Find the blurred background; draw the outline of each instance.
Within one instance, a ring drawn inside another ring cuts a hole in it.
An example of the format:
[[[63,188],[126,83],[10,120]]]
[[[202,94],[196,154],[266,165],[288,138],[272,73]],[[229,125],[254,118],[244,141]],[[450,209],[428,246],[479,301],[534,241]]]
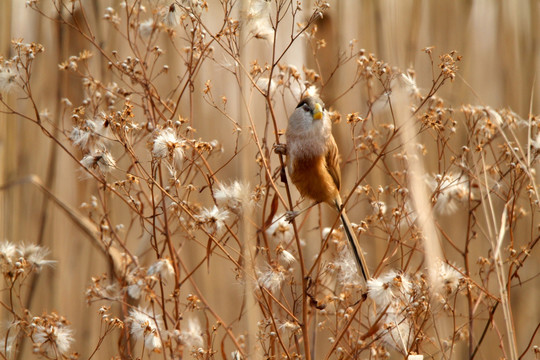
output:
[[[283,59],[283,63],[293,64],[299,69],[318,66],[323,77],[328,76],[335,66],[340,52],[347,49],[351,41],[356,41],[356,46],[401,69],[415,68],[418,87],[424,91],[430,88],[432,79],[431,66],[423,48],[433,46],[435,56],[455,50],[463,57],[456,80],[438,93],[452,106],[458,108],[463,104],[488,105],[494,108],[509,108],[525,119],[540,112],[540,83],[537,78],[540,68],[540,1],[470,0],[392,0],[345,0],[330,2],[331,7],[320,22],[318,36],[326,39],[326,47],[320,50],[319,64],[314,64],[310,48],[300,41]],[[82,233],[79,226],[28,178],[33,174],[63,203],[77,209],[82,202],[88,202],[95,185],[81,180],[76,165],[33,124],[6,114],[0,114],[0,184],[16,183],[0,191],[0,238],[15,242],[38,243],[51,249],[50,258],[59,261],[54,267],[44,270],[36,282],[36,294],[29,307],[35,312],[58,311],[72,322],[75,332],[77,351],[87,355],[95,345],[87,341],[95,339],[99,326],[95,305],[89,308],[85,301],[85,292],[91,278],[103,270],[107,262]],[[32,84],[41,109],[57,117],[61,98],[68,96],[75,105],[85,97],[80,81],[65,72],[57,71],[59,63],[91,46],[66,27],[60,28],[52,21],[27,8],[23,0],[1,0],[0,5],[0,56],[9,57],[13,55],[10,45],[11,39],[18,38],[43,44],[46,50],[35,63]],[[511,295],[519,350],[524,349],[540,319],[540,262],[536,251],[534,265],[529,264],[529,277],[535,286],[528,285],[526,294],[516,287]],[[366,100],[356,88],[334,102],[335,94],[339,94],[348,78],[347,67],[343,68],[322,91],[322,97],[343,114],[355,111],[365,111]],[[106,48],[123,47],[122,39],[102,25],[101,18],[108,6],[119,8],[120,1],[90,0],[84,2],[90,24],[94,24],[96,40]],[[215,65],[206,65],[201,72],[196,87],[202,89],[207,79],[212,79],[215,94],[225,94],[234,104],[236,87],[230,88],[225,80],[219,83],[220,69]],[[217,307],[224,309],[238,301],[234,287],[225,282],[207,291],[209,302],[224,302]],[[252,59],[268,59],[271,44],[251,41],[243,54],[246,64]],[[210,138],[220,131],[220,124],[194,123],[201,137]],[[195,98],[193,107],[200,118],[211,118],[217,114],[204,107],[203,101]],[[242,167],[227,170],[230,178],[250,173],[249,162]],[[173,68],[182,66],[174,57],[174,51],[166,52],[166,63]],[[281,128],[286,128],[286,115],[295,101],[291,101],[280,112]],[[205,16],[211,17],[219,6],[218,0],[208,0],[209,10]],[[40,7],[54,18],[54,11],[48,0],[42,0]],[[344,125],[335,130],[337,139],[348,136],[349,131]],[[459,227],[459,216],[440,221]],[[482,349],[482,359],[492,359],[489,346]],[[436,171],[436,161],[425,165],[428,171]],[[345,190],[354,180],[345,173]],[[105,71],[104,65],[94,64],[97,71]],[[284,32],[277,37],[286,41],[288,35]],[[496,349],[498,340],[493,338],[492,346]],[[238,4],[238,8],[247,6],[242,0]],[[377,253],[377,249],[369,247],[368,252]],[[69,118],[63,127],[70,128]],[[341,146],[343,153],[347,153],[346,145]],[[382,182],[374,174],[372,180]],[[310,9],[309,1],[302,6]]]

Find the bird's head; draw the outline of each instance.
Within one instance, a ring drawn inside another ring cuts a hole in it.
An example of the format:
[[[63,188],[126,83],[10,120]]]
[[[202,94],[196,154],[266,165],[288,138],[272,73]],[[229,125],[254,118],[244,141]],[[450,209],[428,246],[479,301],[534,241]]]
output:
[[[298,104],[296,108],[289,118],[288,127],[288,134],[294,136],[300,134],[305,134],[305,136],[313,136],[317,134],[324,134],[324,137],[331,132],[331,123],[328,116],[327,116],[324,108],[324,104],[321,99],[315,96],[305,96]]]
[[[324,104],[318,97],[310,96],[306,96],[300,101],[295,110],[295,113],[299,113],[303,117],[308,117],[311,121],[316,120],[322,120],[324,113]]]

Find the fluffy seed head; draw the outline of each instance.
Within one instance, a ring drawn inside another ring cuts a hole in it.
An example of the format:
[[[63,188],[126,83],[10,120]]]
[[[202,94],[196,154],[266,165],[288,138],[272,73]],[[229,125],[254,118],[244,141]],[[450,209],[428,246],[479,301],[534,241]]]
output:
[[[13,66],[7,65],[9,64],[0,65],[0,93],[8,94],[14,87],[16,85],[16,81],[18,76]]]
[[[194,348],[196,349],[202,347],[204,344],[204,339],[202,333],[201,327],[198,319],[194,318],[189,318],[187,321],[187,328],[181,332],[180,338],[183,344],[187,346],[190,349]]]
[[[56,261],[44,259],[49,254],[49,250],[43,247],[36,245],[32,244],[26,245],[22,244],[17,247],[17,251],[20,257],[24,258],[27,263],[39,272],[44,266],[50,266],[56,262]]]
[[[266,234],[273,240],[277,242],[287,243],[292,240],[293,236],[293,230],[291,224],[287,222],[283,214],[282,215],[278,215],[274,217],[272,224],[266,229]]]
[[[360,284],[362,280],[358,271],[357,265],[355,260],[348,246],[342,246],[338,256],[334,262],[334,266],[338,271],[338,280],[341,284],[345,286],[352,285],[356,285]]]
[[[84,152],[96,152],[105,150],[107,141],[108,129],[105,125],[105,121],[101,118],[96,118],[94,119],[87,119],[82,122],[73,128],[69,136],[74,145],[81,149]]]
[[[539,150],[540,150],[540,131],[533,140],[532,138],[531,141],[531,145],[534,149]]]
[[[273,41],[274,30],[270,21],[270,8],[271,2],[264,0],[251,0],[249,6],[246,18],[249,31],[251,35],[258,39],[264,39],[269,41]]]
[[[296,258],[289,251],[285,250],[281,244],[276,248],[276,252],[279,257],[280,260],[286,265],[290,265],[296,261]]]
[[[108,151],[104,150],[102,151],[98,151],[84,156],[80,163],[87,169],[92,169],[96,168],[100,170],[102,174],[108,173],[113,170],[116,166],[116,162],[112,156]]]
[[[460,272],[453,267],[446,263],[441,260],[438,261],[437,277],[440,281],[439,288],[442,288],[447,295],[452,294],[458,288],[460,281],[463,277]]]
[[[455,213],[459,208],[459,204],[467,200],[469,193],[469,188],[465,179],[456,178],[453,174],[448,173],[443,176],[441,175],[434,175],[436,176],[426,178],[426,182],[433,192],[432,198],[435,204],[433,208],[435,213],[439,215],[449,215]]]
[[[174,3],[172,3],[169,7],[168,11],[163,20],[164,25],[168,27],[173,28],[179,25],[180,24],[180,20],[178,12],[176,11],[176,7]]]
[[[375,303],[384,308],[385,307],[393,303],[394,301],[406,299],[411,295],[412,285],[407,276],[404,274],[392,270],[376,278],[371,279],[367,281],[368,291],[368,296],[375,301]]]
[[[404,354],[408,353],[414,338],[414,332],[410,320],[406,317],[407,313],[401,309],[391,308],[388,309],[386,314],[382,317],[383,325],[381,331],[382,338],[384,342],[398,351]]]
[[[280,289],[281,289],[282,284],[285,279],[285,275],[280,268],[275,269],[270,267],[266,271],[262,272],[258,272],[258,284],[261,286],[274,293]]]
[[[245,209],[251,207],[252,203],[251,196],[248,184],[236,180],[229,185],[220,184],[218,188],[214,194],[216,201],[219,206],[225,206],[237,215],[241,215]]]
[[[136,340],[143,340],[147,349],[151,351],[155,349],[160,349],[162,346],[161,338],[159,333],[162,327],[162,323],[160,315],[150,316],[153,312],[151,310],[138,308],[136,309],[131,309],[129,319],[131,326],[130,331]]]
[[[134,283],[130,285],[127,286],[127,291],[129,296],[134,299],[139,299],[140,297],[145,284],[144,285],[144,280],[140,279]]]
[[[14,261],[17,254],[17,246],[14,244],[8,241],[4,241],[0,243],[0,260],[4,261],[11,264]]]
[[[40,353],[56,358],[57,354],[68,355],[71,345],[74,341],[73,336],[73,331],[62,318],[55,314],[39,317],[35,317],[32,321],[31,327],[33,328],[33,332],[31,338]]]
[[[203,208],[201,212],[197,217],[198,221],[203,224],[208,232],[213,233],[218,233],[225,227],[225,221],[228,219],[230,212],[224,209],[221,209],[214,205],[212,209]]]
[[[139,33],[141,37],[145,38],[149,37],[152,33],[155,27],[154,22],[152,18],[150,18],[140,23],[139,28]]]
[[[160,159],[167,158],[171,160],[175,160],[177,163],[182,161],[184,156],[183,147],[186,141],[179,139],[175,132],[173,128],[166,128],[158,133],[154,140],[152,150],[152,154],[154,158]]]
[[[171,263],[171,260],[167,258],[161,258],[156,262],[149,267],[147,273],[150,276],[159,275],[163,278],[170,277],[174,275],[174,269]]]

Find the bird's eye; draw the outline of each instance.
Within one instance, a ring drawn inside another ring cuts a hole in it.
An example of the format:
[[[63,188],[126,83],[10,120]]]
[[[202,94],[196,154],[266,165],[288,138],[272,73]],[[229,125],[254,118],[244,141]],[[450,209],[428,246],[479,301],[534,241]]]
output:
[[[302,106],[302,109],[307,112],[310,112],[311,110],[308,104],[306,103],[305,102]]]

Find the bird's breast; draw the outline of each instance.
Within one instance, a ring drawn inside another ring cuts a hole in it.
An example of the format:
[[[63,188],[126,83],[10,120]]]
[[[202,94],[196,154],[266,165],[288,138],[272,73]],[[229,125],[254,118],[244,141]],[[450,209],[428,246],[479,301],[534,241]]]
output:
[[[339,196],[339,191],[336,187],[334,181],[328,171],[326,161],[324,155],[318,156],[290,156],[289,153],[288,166],[289,175],[292,181],[302,195],[311,199],[317,202],[326,202],[332,204],[334,199]]]

